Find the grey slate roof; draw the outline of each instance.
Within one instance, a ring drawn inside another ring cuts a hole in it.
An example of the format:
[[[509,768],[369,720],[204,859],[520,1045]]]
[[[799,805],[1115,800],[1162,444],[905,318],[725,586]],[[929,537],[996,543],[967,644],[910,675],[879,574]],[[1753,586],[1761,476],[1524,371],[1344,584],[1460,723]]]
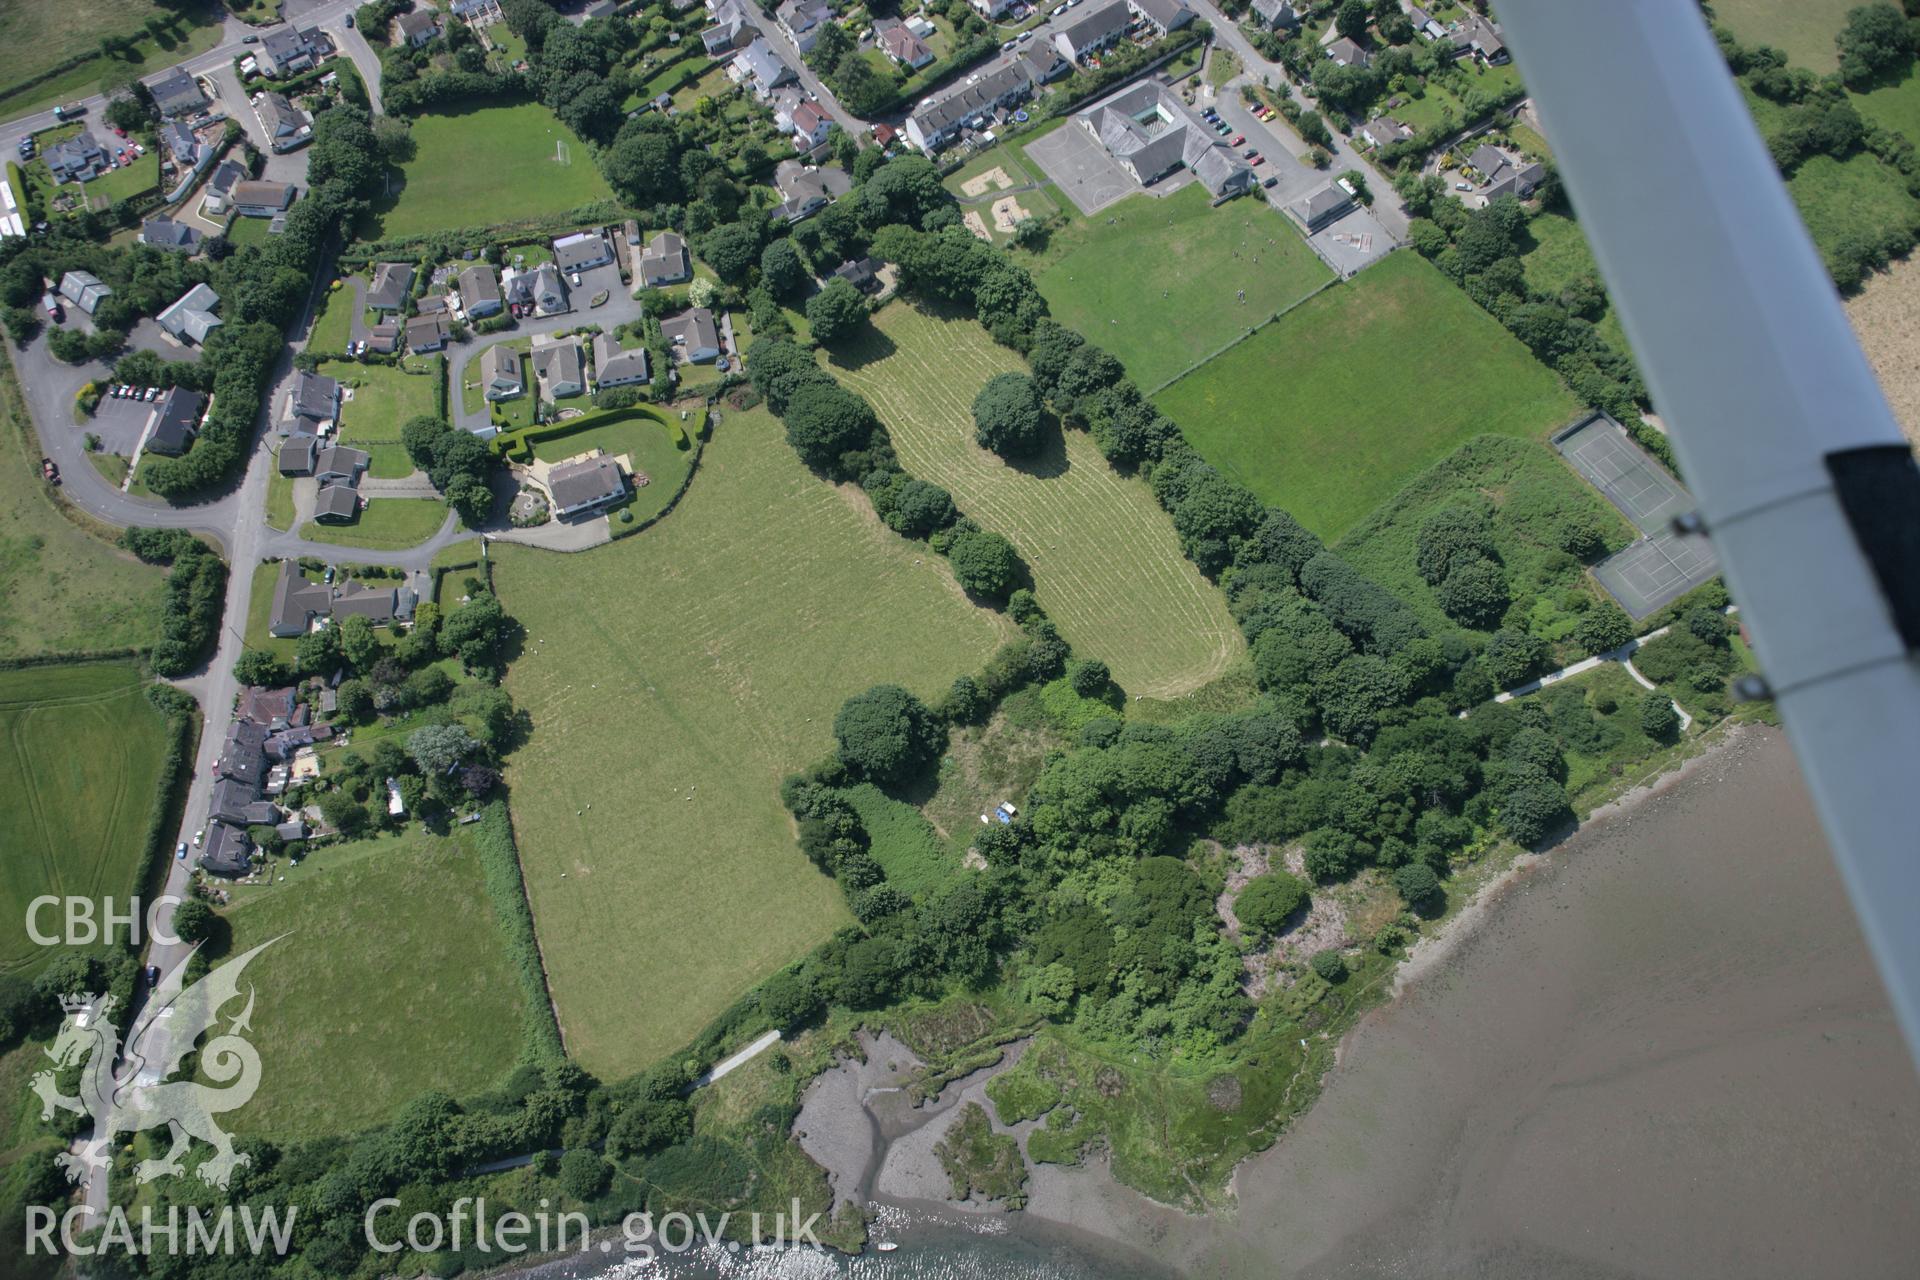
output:
[[[414,276],[414,267],[411,263],[381,262],[376,264],[366,295],[368,307],[390,311],[400,309],[409,297]]]
[[[614,385],[645,381],[650,377],[648,353],[644,347],[625,349],[609,334],[604,333],[594,336],[593,345],[596,385]]]
[[[663,231],[648,243],[640,258],[640,272],[643,285],[661,285],[681,282],[691,277],[691,264],[685,239],[676,232]]]
[[[191,252],[198,247],[203,237],[201,232],[192,226],[163,217],[156,217],[143,222],[140,236],[141,242],[153,247],[179,251]]]
[[[352,518],[359,511],[359,501],[357,493],[352,487],[341,484],[331,484],[321,488],[316,501],[315,517],[325,517],[344,520]]]
[[[168,118],[197,111],[206,105],[206,100],[194,78],[176,65],[148,84],[148,88],[161,115]]]
[[[692,308],[661,321],[663,334],[669,342],[684,346],[688,352],[717,349],[719,341],[718,329],[711,311],[706,308]]]
[[[163,455],[176,456],[184,452],[196,434],[204,403],[203,398],[197,393],[178,386],[168,390],[155,407],[155,421],[147,442],[147,448]]]
[[[535,371],[542,380],[550,384],[563,384],[584,386],[585,378],[584,357],[580,343],[573,341],[564,341],[535,349],[532,354]]]
[[[1253,172],[1192,114],[1170,88],[1156,81],[1140,81],[1085,112],[1081,118],[1112,156],[1131,166],[1140,182],[1151,183],[1182,166],[1189,168],[1214,196],[1251,185]]]
[[[626,492],[626,481],[615,459],[603,453],[590,457],[571,460],[556,465],[548,472],[548,485],[556,513],[562,515],[614,500]]]
[[[305,633],[314,617],[325,615],[329,611],[331,592],[325,585],[307,581],[294,560],[285,560],[276,579],[269,621],[272,634],[283,637],[296,636]]]
[[[497,309],[502,300],[498,279],[492,267],[484,264],[477,264],[460,271],[458,278],[458,288],[464,305],[470,313],[476,306],[491,306]]]

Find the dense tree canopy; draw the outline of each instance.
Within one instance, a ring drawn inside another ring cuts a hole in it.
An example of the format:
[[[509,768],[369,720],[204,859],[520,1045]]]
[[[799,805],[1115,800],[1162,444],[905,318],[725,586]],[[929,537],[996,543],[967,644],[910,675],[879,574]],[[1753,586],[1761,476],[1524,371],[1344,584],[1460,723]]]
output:
[[[1043,443],[1044,407],[1033,379],[1028,375],[1008,372],[996,375],[987,381],[975,397],[972,407],[977,444],[1005,457],[1027,457],[1037,452]]]
[[[900,782],[931,763],[945,747],[945,732],[926,706],[910,693],[897,685],[877,685],[847,700],[835,718],[834,731],[840,758],[849,768],[878,782]]]

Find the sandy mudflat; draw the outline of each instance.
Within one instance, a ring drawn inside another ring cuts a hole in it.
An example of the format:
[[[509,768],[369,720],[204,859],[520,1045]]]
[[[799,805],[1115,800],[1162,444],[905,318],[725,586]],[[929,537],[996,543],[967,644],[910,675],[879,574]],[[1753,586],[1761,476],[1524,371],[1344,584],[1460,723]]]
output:
[[[1591,825],[1511,882],[1474,928],[1351,1035],[1323,1098],[1275,1148],[1241,1167],[1237,1218],[1219,1225],[1148,1212],[1135,1219],[1134,1239],[1196,1276],[1748,1277],[1911,1276],[1919,1253],[1920,1089],[1782,736],[1753,730],[1641,803]]]

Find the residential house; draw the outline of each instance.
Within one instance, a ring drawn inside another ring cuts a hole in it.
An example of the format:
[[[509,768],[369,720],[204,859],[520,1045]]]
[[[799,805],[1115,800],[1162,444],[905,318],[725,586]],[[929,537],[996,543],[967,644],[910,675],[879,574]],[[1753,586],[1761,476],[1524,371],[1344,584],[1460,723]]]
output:
[[[798,222],[824,208],[839,196],[851,189],[851,177],[838,168],[826,169],[806,165],[794,160],[785,160],[775,167],[775,185],[783,198],[774,213],[789,223]]]
[[[183,123],[176,121],[169,121],[160,128],[159,137],[180,170],[190,171],[197,167],[205,152],[193,131]]]
[[[1449,36],[1456,54],[1471,54],[1489,65],[1501,65],[1510,61],[1510,54],[1504,43],[1502,27],[1481,14],[1468,12],[1465,18]]]
[[[368,452],[346,446],[332,445],[315,450],[312,474],[321,485],[341,484],[355,486],[371,461]]]
[[[197,251],[203,238],[202,232],[191,226],[162,216],[144,221],[139,236],[140,243],[162,250],[192,254]]]
[[[349,523],[357,517],[360,507],[360,499],[355,489],[345,485],[328,485],[321,488],[317,496],[314,515],[316,521],[324,523]]]
[[[959,136],[963,129],[973,127],[997,112],[1024,100],[1031,95],[1034,83],[1022,64],[1011,61],[998,65],[937,97],[924,100],[906,120],[905,131],[910,145],[929,153],[942,149]],[[1115,0],[1115,6],[1124,13],[1124,5]]]
[[[649,355],[645,347],[623,348],[611,334],[601,333],[593,339],[594,381],[596,389],[640,384],[650,381]]]
[[[338,417],[340,401],[340,388],[336,379],[295,368],[278,428],[282,435],[322,435],[331,431]]]
[[[583,349],[578,341],[569,339],[535,347],[532,352],[532,364],[543,395],[550,402],[579,395],[586,391],[585,359]]]
[[[1128,7],[1135,17],[1144,22],[1157,35],[1162,36],[1191,24],[1197,15],[1183,0],[1127,0]]]
[[[1354,208],[1354,195],[1336,183],[1329,183],[1324,186],[1299,198],[1285,206],[1287,212],[1311,235]]]
[[[923,40],[898,19],[881,19],[874,22],[875,44],[895,63],[910,70],[916,70],[933,62],[933,54]]]
[[[310,476],[320,445],[320,438],[310,433],[302,432],[290,436],[282,442],[276,457],[277,469],[281,475],[292,477]]]
[[[229,202],[234,212],[241,216],[270,218],[285,212],[293,202],[296,189],[289,183],[254,180],[242,180],[234,183],[231,188]]]
[[[691,262],[685,239],[675,231],[663,231],[648,242],[639,257],[635,273],[643,287],[661,287],[690,280],[692,276]]]
[[[563,272],[578,272],[611,263],[614,257],[610,240],[601,229],[564,236],[553,241],[554,264]]]
[[[337,620],[359,615],[376,624],[389,624],[397,620],[411,619],[419,598],[422,581],[421,575],[417,574],[402,586],[376,586],[359,582],[350,582],[334,589],[331,605],[333,615]]]
[[[366,341],[368,350],[381,354],[392,354],[399,349],[401,338],[401,327],[398,321],[390,319],[377,324],[370,329]]]
[[[159,313],[156,320],[161,329],[178,340],[204,344],[207,335],[222,322],[215,313],[220,303],[218,295],[205,283],[195,285],[177,301]]]
[[[179,456],[187,451],[198,432],[206,402],[199,393],[175,386],[169,389],[155,404],[149,418],[144,447],[146,451],[166,456]]]
[[[812,51],[826,26],[834,21],[833,10],[825,0],[785,0],[776,8],[776,21],[781,30],[788,36],[803,55]]]
[[[282,560],[273,592],[269,617],[269,633],[275,637],[289,638],[307,634],[315,620],[329,616],[331,604],[331,590],[327,586],[307,580],[294,559]]]
[[[1296,5],[1293,0],[1252,0],[1250,12],[1259,25],[1267,30],[1291,30],[1301,23],[1301,10],[1305,4]]]
[[[722,59],[759,38],[760,33],[757,24],[755,12],[744,0],[719,0],[718,4],[708,5],[714,23],[701,31],[701,38],[704,50],[710,58]]]
[[[793,114],[807,98],[804,92],[794,84],[778,88],[768,97],[767,106],[773,116],[777,131],[783,134],[793,134]]]
[[[147,86],[161,117],[168,119],[195,114],[207,106],[207,100],[195,78],[176,65]]]
[[[235,880],[248,875],[252,869],[252,845],[244,829],[215,821],[208,827],[205,842],[197,858],[198,866],[208,874]]]
[[[450,329],[445,315],[436,313],[417,316],[407,321],[404,327],[406,348],[410,353],[421,354],[443,350],[450,336]]]
[[[1325,47],[1329,58],[1339,65],[1365,67],[1371,64],[1372,54],[1349,37],[1341,36]]]
[[[756,96],[764,100],[768,99],[777,87],[797,80],[794,70],[782,60],[764,38],[756,36],[752,41],[738,52],[727,68],[727,76],[737,84],[749,84]]]
[[[304,713],[297,699],[297,690],[291,686],[272,688],[257,686],[244,686],[236,698],[235,715],[237,719],[265,731],[256,738],[256,746],[264,746],[264,735],[283,730],[301,720]]]
[[[712,312],[706,308],[691,308],[676,315],[663,319],[661,323],[662,332],[681,360],[690,363],[711,363],[720,356],[719,333]]]
[[[1544,179],[1546,171],[1544,165],[1526,160],[1489,144],[1481,144],[1468,159],[1469,166],[1480,174],[1487,186],[1477,195],[1482,206],[1509,194],[1520,200],[1530,197]]]
[[[248,176],[246,170],[234,160],[225,160],[215,167],[203,190],[202,201],[202,212],[216,217],[229,211],[234,188]]]
[[[970,6],[984,19],[992,21],[1011,11],[1019,0],[968,0]]]
[[[1064,58],[1071,62],[1079,62],[1111,47],[1123,37],[1132,19],[1126,0],[1111,0],[1108,4],[1090,9],[1079,17],[1063,26],[1053,37],[1054,44]]]
[[[497,276],[492,266],[482,263],[465,268],[458,274],[456,282],[463,310],[470,320],[497,314],[503,309],[503,299]]]
[[[59,288],[60,293],[67,301],[92,315],[100,301],[112,295],[112,290],[91,273],[83,270],[70,270],[63,275]]]
[[[1019,62],[1019,70],[1036,86],[1043,85],[1071,72],[1073,66],[1060,53],[1056,46],[1048,42],[1037,42],[1028,49]]]
[[[481,374],[484,381],[484,399],[493,402],[517,398],[525,393],[525,387],[520,352],[503,342],[488,348],[481,358]]]
[[[253,54],[256,65],[264,76],[283,78],[312,69],[318,60],[332,54],[331,42],[311,28],[302,30],[287,26],[262,34]]]
[[[223,779],[214,784],[208,816],[219,822],[242,828],[252,825],[276,825],[281,819],[280,809],[271,802],[260,798],[257,788],[237,780]]]
[[[268,732],[266,724],[238,715],[228,726],[214,772],[216,778],[232,779],[257,786],[265,770],[263,744]]]
[[[1083,127],[1140,185],[1149,186],[1185,166],[1215,198],[1250,190],[1254,183],[1253,171],[1187,108],[1174,90],[1160,82],[1143,79],[1075,117]]]
[[[811,101],[802,101],[792,109],[790,130],[796,139],[797,148],[805,152],[826,142],[833,122],[827,113]]]
[[[833,277],[845,280],[863,294],[871,295],[876,293],[884,286],[877,275],[883,264],[878,259],[868,256],[846,261],[834,270]]]
[[[616,459],[597,449],[590,453],[555,464],[547,471],[547,486],[555,517],[563,519],[598,511],[624,498],[628,491],[628,482]]]
[[[71,137],[42,149],[41,155],[56,185],[72,181],[87,182],[109,171],[111,166],[107,153],[100,145],[90,130],[83,129]]]
[[[375,264],[371,282],[366,291],[366,306],[373,310],[383,312],[400,312],[405,310],[411,294],[415,271],[412,263],[380,262]]]
[[[276,92],[266,91],[255,95],[251,101],[256,115],[273,151],[280,154],[296,149],[310,142],[312,137],[312,120],[306,113],[293,105],[285,95]]]
[[[1410,127],[1388,116],[1383,115],[1368,122],[1356,132],[1374,147],[1384,147],[1413,138],[1416,134]]]
[[[541,315],[561,313],[569,309],[568,294],[563,278],[551,262],[543,262],[532,270],[519,272],[508,279],[505,287],[507,300],[514,305],[532,307]]]
[[[417,8],[399,16],[393,22],[391,40],[394,45],[418,49],[434,39],[441,33],[436,11],[431,8]]]
[[[277,764],[289,761],[303,749],[331,740],[334,731],[331,725],[312,725],[308,724],[290,728],[271,734],[263,744],[263,750],[269,762]],[[323,707],[328,696],[333,694],[333,690],[327,689],[322,692]]]

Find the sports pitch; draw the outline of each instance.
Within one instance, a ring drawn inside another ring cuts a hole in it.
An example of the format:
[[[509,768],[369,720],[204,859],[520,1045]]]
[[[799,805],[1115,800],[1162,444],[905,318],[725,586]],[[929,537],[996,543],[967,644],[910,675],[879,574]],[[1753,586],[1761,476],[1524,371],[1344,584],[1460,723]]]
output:
[[[419,116],[412,123],[417,157],[400,168],[397,193],[374,207],[370,239],[409,236],[461,226],[502,224],[560,213],[613,196],[584,144],[539,103],[527,103],[511,106],[480,106]]]
[[[167,743],[166,721],[145,697],[142,673],[130,662],[37,666],[0,673],[0,867],[0,908],[10,925],[0,935],[0,974],[30,976],[52,952],[31,942],[25,927],[29,902],[44,894],[115,900],[122,908],[138,891],[142,848],[155,812],[158,783]]]
[[[1398,252],[1344,284],[1326,290],[1154,398],[1200,452],[1267,502],[1281,506],[1324,539],[1335,540],[1415,477],[1475,434],[1502,434],[1538,439],[1571,419],[1579,406],[1554,373],[1430,264],[1412,252]]]
[[[1169,197],[1133,196],[1057,232],[1034,279],[1056,317],[1117,357],[1144,392],[1154,389],[1331,280],[1331,273],[1286,220],[1262,200],[1238,200],[1218,209],[1210,207],[1205,189],[1194,183]]]
[[[837,885],[805,860],[777,794],[780,779],[830,751],[832,718],[845,697],[888,680],[930,698],[980,666],[1012,630],[1002,617],[969,604],[941,559],[881,526],[861,493],[824,484],[801,465],[767,412],[725,412],[684,500],[660,525],[606,547],[571,556],[496,545],[494,579],[504,605],[529,628],[523,653],[513,661],[506,687],[536,727],[509,763],[515,823],[536,928],[568,1049],[589,1070],[612,1079],[676,1049],[752,985],[851,921]]]
[[[1033,571],[1038,599],[1078,652],[1105,660],[1127,693],[1161,698],[1190,691],[1220,675],[1245,649],[1220,593],[1183,557],[1170,523],[1142,481],[1116,474],[1084,431],[1061,431],[1040,458],[1012,466],[976,444],[970,405],[981,386],[996,373],[1025,370],[1019,356],[993,342],[972,318],[946,318],[896,301],[873,317],[880,339],[846,344],[834,373],[875,405],[908,472],[948,488],[962,512],[1012,540]]]

